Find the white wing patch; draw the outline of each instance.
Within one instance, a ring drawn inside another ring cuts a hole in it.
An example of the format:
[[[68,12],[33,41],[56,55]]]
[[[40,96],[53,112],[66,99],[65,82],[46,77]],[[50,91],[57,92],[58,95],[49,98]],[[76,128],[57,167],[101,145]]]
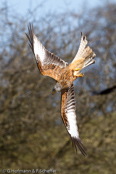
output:
[[[70,127],[68,130],[68,131],[71,136],[72,137],[79,138],[79,134],[76,120],[76,115],[74,111],[69,111],[71,112],[66,113],[67,117]]]
[[[41,43],[37,38],[34,33],[33,38],[34,45],[33,43],[34,49],[34,53],[37,61],[38,59],[39,58],[42,64],[43,64],[45,57],[45,49],[43,45]]]
[[[73,84],[68,90],[67,95],[65,111],[67,118],[67,119],[69,123],[69,128],[67,128],[68,131],[71,136],[72,137],[79,138],[79,134],[77,125],[76,116],[75,109],[76,111],[75,101],[74,88]]]

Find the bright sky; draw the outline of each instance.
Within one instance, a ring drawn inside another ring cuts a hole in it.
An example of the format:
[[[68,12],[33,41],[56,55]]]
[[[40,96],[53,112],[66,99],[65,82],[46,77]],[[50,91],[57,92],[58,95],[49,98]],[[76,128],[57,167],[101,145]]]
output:
[[[39,3],[40,5],[43,1],[43,6],[38,11],[38,13],[43,15],[48,12],[50,11],[53,12],[57,12],[67,10],[67,11],[70,10],[80,11],[87,7],[92,8],[97,6],[104,5],[102,4],[109,1],[107,0],[87,0],[89,1],[85,0],[0,0],[0,7],[2,3],[5,2],[8,4],[6,5],[11,7],[10,8],[16,12],[23,15],[26,14],[27,10],[31,8],[32,9],[36,8]],[[110,0],[110,2],[116,2],[116,0]]]

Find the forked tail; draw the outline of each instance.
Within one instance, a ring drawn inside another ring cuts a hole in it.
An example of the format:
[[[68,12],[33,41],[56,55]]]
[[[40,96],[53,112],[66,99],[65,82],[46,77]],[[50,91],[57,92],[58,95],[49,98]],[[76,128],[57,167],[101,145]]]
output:
[[[96,56],[95,54],[89,46],[86,46],[88,42],[88,40],[87,42],[85,35],[83,38],[83,33],[81,33],[81,40],[80,44],[79,49],[75,57],[69,66],[70,68],[71,69],[75,71],[80,70],[94,63],[95,63],[94,57]]]

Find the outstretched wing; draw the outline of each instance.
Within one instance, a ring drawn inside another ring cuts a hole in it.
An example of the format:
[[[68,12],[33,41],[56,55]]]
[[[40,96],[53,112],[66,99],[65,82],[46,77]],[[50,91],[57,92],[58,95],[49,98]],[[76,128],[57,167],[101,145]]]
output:
[[[61,73],[61,69],[67,66],[68,63],[67,63],[61,59],[57,56],[45,49],[45,48],[42,44],[38,39],[35,34],[33,28],[34,27],[30,24],[28,28],[28,34],[26,34],[29,41],[29,44],[33,52],[34,53],[38,68],[39,68],[40,72],[44,75],[49,76],[53,78],[57,81],[59,80]]]
[[[86,40],[86,36],[83,37],[83,33],[81,33],[81,39],[79,49],[75,57],[69,66],[70,68],[70,69],[74,70],[78,69],[80,70],[94,63],[95,63],[94,57],[96,56],[95,54],[89,46],[87,46],[88,41]]]
[[[76,114],[75,109],[76,111],[75,101],[74,88],[73,83],[70,88],[65,89],[61,91],[61,113],[64,124],[67,129],[67,130],[70,135],[72,139],[72,141],[75,146],[75,147],[77,151],[77,146],[85,157],[86,154],[86,149],[83,145],[79,137],[79,135],[76,119]]]

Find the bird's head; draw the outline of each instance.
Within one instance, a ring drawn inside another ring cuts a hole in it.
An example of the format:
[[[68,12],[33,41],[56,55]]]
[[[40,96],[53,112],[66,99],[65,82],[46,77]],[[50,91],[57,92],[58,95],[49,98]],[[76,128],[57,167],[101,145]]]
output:
[[[56,92],[60,92],[62,88],[62,85],[61,84],[57,82],[53,88],[52,90],[52,94],[54,94]]]

